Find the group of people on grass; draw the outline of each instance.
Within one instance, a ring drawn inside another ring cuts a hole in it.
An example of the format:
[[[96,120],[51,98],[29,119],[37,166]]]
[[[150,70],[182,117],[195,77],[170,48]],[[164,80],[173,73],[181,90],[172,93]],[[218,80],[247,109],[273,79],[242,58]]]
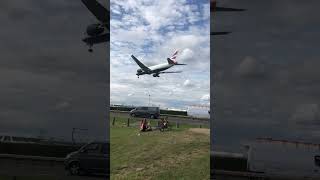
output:
[[[140,131],[144,132],[145,131],[152,131],[152,128],[150,122],[149,123],[145,117],[142,121],[141,119],[140,126]],[[169,123],[166,117],[165,119],[163,118],[161,118],[159,122],[158,120],[158,128],[160,131],[164,131],[165,128],[166,130],[169,126]]]

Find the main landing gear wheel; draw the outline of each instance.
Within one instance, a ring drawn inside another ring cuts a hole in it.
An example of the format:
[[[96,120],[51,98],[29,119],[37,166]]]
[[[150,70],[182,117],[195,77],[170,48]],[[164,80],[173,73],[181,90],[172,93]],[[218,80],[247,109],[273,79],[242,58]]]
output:
[[[88,50],[91,54],[93,51],[92,46],[94,45],[90,43],[88,44],[89,48]]]

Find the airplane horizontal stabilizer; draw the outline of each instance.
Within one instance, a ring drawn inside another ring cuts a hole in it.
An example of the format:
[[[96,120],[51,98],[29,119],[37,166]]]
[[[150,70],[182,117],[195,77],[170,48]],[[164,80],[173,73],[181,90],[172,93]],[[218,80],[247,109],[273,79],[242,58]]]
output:
[[[187,64],[182,64],[178,63],[170,58],[167,58],[167,60],[169,64],[180,65],[185,65]]]

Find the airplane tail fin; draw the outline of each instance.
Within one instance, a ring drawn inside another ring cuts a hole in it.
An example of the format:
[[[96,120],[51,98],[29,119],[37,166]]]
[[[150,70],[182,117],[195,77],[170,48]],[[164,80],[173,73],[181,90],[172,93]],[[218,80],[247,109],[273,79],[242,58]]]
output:
[[[180,65],[187,65],[185,64],[179,64],[176,60],[178,52],[178,50],[176,50],[173,55],[169,58],[167,58],[167,60],[169,64]]]
[[[167,58],[168,63],[171,64],[177,64],[176,58],[178,53],[178,50],[176,50],[173,55],[169,58]]]

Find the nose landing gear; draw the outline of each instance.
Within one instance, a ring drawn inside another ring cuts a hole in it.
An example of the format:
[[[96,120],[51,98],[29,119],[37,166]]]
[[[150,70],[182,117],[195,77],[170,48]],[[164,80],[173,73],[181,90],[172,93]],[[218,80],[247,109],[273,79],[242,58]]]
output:
[[[94,45],[90,44],[89,43],[89,47],[88,52],[92,53],[93,51],[92,46]]]

